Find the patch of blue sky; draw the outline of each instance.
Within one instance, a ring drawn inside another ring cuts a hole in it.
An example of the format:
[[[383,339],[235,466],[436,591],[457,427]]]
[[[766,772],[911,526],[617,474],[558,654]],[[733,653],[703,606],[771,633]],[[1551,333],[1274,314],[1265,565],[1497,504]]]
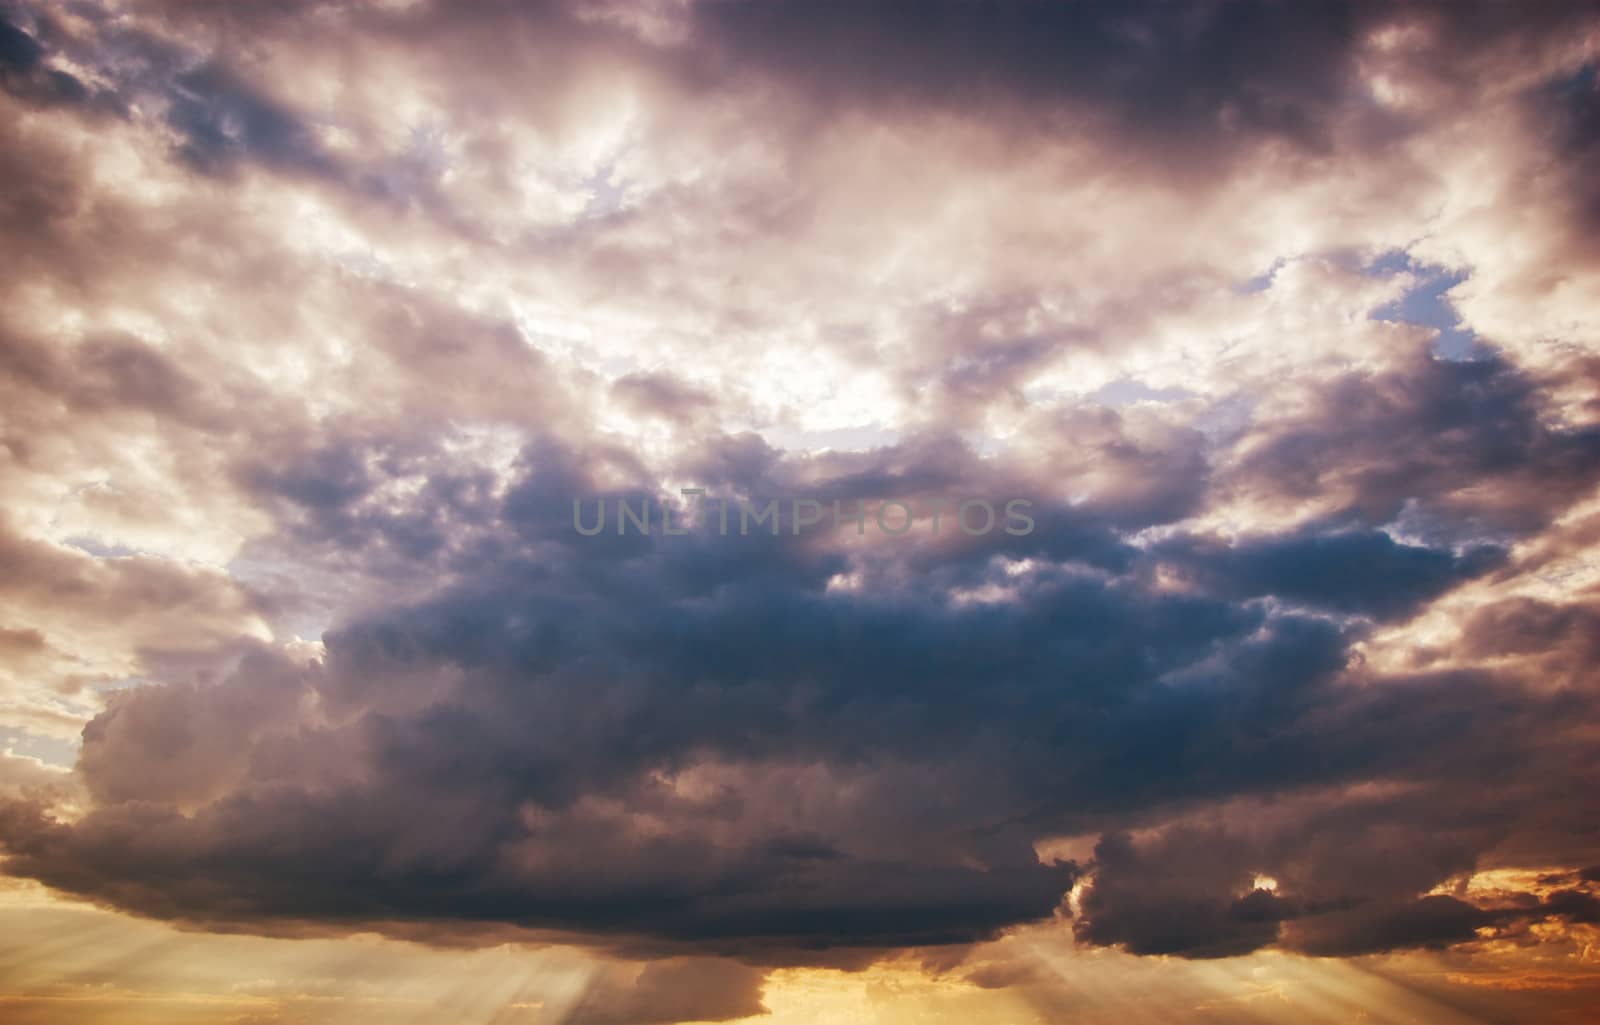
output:
[[[1433,354],[1442,359],[1457,361],[1471,360],[1481,354],[1482,346],[1474,332],[1463,324],[1448,297],[1449,291],[1469,277],[1467,271],[1417,262],[1401,250],[1391,250],[1367,264],[1363,269],[1367,274],[1382,277],[1408,272],[1416,277],[1416,283],[1399,299],[1375,309],[1371,315],[1372,319],[1391,322],[1406,323],[1432,328],[1436,333],[1433,345]]]
[[[33,758],[45,764],[58,768],[70,768],[76,761],[80,744],[79,740],[39,734],[16,727],[0,727],[0,749],[17,756]]]
[[[1279,258],[1265,271],[1240,283],[1235,284],[1234,289],[1238,294],[1252,294],[1266,291],[1271,285],[1277,271],[1289,262],[1288,258]]]
[[[1119,408],[1142,402],[1169,403],[1192,397],[1195,393],[1183,388],[1155,388],[1128,377],[1123,377],[1100,387],[1086,396],[1089,401],[1108,407]]]
[[[825,449],[840,451],[868,451],[893,445],[901,441],[901,432],[875,423],[856,426],[815,430],[806,430],[772,426],[760,432],[767,443],[786,451],[811,451]]]
[[[61,543],[97,558],[122,558],[141,554],[141,550],[120,544],[107,544],[97,538],[86,535],[75,535],[63,539]]]
[[[607,161],[598,166],[592,174],[580,184],[589,197],[582,215],[585,219],[607,216],[619,210],[623,204],[628,185],[626,181],[617,182],[614,178],[616,169],[614,161]]]

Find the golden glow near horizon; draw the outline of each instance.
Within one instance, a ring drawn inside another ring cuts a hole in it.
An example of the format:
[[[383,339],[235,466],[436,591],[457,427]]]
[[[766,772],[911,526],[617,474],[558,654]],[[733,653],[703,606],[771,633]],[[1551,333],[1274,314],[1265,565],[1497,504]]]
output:
[[[769,973],[760,994],[767,1012],[738,1025],[929,1025],[946,1021],[954,1025],[1118,1025],[1175,1021],[1403,1025],[1479,1025],[1544,1006],[1548,1023],[1593,1023],[1592,1000],[1600,994],[1600,934],[1560,956],[1530,956],[1511,947],[1466,965],[1448,955],[1413,953],[1346,961],[1269,952],[1211,961],[1135,957],[1111,950],[1078,950],[1058,928],[1034,927],[974,950],[965,961],[966,976],[943,965],[936,950],[856,970],[785,968]],[[66,1022],[134,1025],[196,1022],[397,1023],[473,1025],[562,1023],[580,1007],[587,987],[615,969],[612,961],[570,947],[539,948],[508,943],[485,949],[435,948],[367,935],[346,938],[288,939],[190,932],[52,896],[37,885],[11,881],[0,890],[0,969],[8,981],[0,1005],[7,1025]]]

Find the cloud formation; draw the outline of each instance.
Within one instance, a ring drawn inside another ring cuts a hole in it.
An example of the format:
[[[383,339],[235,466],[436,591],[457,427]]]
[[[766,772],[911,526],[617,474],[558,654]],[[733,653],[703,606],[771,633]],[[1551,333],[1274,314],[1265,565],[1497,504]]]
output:
[[[1134,954],[1208,959],[1275,949],[1325,957],[1570,942],[1596,925],[1595,666],[1600,260],[1591,236],[1600,16],[1591,4],[876,4],[704,3],[10,6],[0,27],[0,232],[16,261],[0,290],[0,708],[17,754],[0,763],[0,843],[7,873],[142,915],[225,931],[561,940],[647,963],[570,1011],[568,1023],[723,1020],[760,1012],[760,965],[859,965],[898,950],[979,945],[1029,925]],[[749,503],[1026,498],[1036,527],[1025,535],[925,531],[581,536],[572,501],[676,502],[691,488]],[[1496,890],[1483,877],[1535,873]]]

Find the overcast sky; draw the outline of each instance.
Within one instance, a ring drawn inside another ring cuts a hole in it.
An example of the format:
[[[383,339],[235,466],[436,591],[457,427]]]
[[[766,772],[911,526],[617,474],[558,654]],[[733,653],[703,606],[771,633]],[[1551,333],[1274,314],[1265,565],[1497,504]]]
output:
[[[0,5],[0,1018],[17,1023],[525,1023],[535,1025],[1262,1022],[1583,1023],[1600,1001],[1600,53],[1600,8],[1588,3],[606,0],[240,4],[78,0]],[[652,530],[618,532],[617,502],[653,510]],[[777,501],[778,530],[738,522]]]

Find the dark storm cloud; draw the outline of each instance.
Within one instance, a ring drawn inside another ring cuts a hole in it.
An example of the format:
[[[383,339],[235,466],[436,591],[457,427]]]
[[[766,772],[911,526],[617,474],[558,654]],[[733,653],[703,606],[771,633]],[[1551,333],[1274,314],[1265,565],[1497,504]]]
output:
[[[1463,878],[1509,832],[1558,848],[1562,834],[1577,841],[1595,810],[1593,800],[1574,802],[1557,786],[1547,791],[1535,782],[1543,772],[1567,778],[1595,762],[1570,718],[1592,723],[1593,713],[1577,693],[1537,699],[1492,679],[1456,676],[1385,681],[1376,693],[1326,692],[1291,718],[1319,724],[1276,750],[1271,771],[1293,765],[1303,753],[1318,780],[1382,780],[1385,785],[1302,792],[1297,800],[1250,801],[1194,814],[1138,840],[1111,833],[1097,847],[1076,933],[1088,942],[1120,944],[1130,951],[1202,957],[1227,956],[1268,944],[1315,955],[1346,956],[1409,947],[1437,947],[1473,940],[1478,929],[1514,929],[1522,923],[1584,910],[1580,901],[1543,904],[1531,894],[1488,905],[1427,893],[1446,880]],[[1272,879],[1271,890],[1256,888],[1262,877]]]
[[[116,104],[110,97],[94,92],[75,76],[61,69],[48,66],[45,62],[47,51],[32,35],[0,16],[0,86],[26,102],[48,106],[53,104],[84,105],[93,104],[104,110],[116,109]]]
[[[1127,5],[1008,2],[994,4],[873,2],[838,8],[822,19],[805,3],[712,2],[696,5],[696,27],[712,46],[758,71],[794,77],[827,101],[975,106],[1016,100],[1031,116],[1060,112],[1108,118],[1116,128],[1162,146],[1210,144],[1222,134],[1282,136],[1304,147],[1328,146],[1326,121],[1350,82],[1349,52],[1363,21],[1358,8],[1343,4],[1289,5],[1266,3],[1176,5],[1149,3]]]
[[[1252,890],[1248,863],[1235,857],[1222,836],[1184,830],[1164,840],[1170,849],[1182,847],[1183,871],[1174,874],[1168,866],[1146,866],[1139,863],[1151,855],[1137,851],[1126,835],[1114,834],[1099,841],[1094,858],[1100,877],[1085,896],[1077,934],[1082,940],[1099,945],[1121,945],[1130,952],[1142,954],[1177,954],[1190,957],[1222,957],[1246,953],[1275,941],[1281,920],[1292,915],[1285,903],[1266,891]]]
[[[1565,174],[1569,175],[1579,230],[1586,230],[1592,235],[1584,246],[1593,257],[1592,233],[1600,223],[1600,187],[1594,183],[1600,175],[1600,66],[1591,61],[1575,71],[1548,82],[1530,93],[1528,104],[1538,124],[1543,126],[1554,151],[1561,156]]]
[[[1290,602],[1381,619],[1408,616],[1428,601],[1461,582],[1487,572],[1504,562],[1504,551],[1491,546],[1476,547],[1460,553],[1397,543],[1387,533],[1318,530],[1314,527],[1291,537],[1249,539],[1230,545],[1193,538],[1157,547],[1156,551],[1180,571],[1195,575],[1208,592],[1244,599],[1271,595]]]
[[[453,546],[470,541],[473,529],[484,524],[493,477],[483,470],[455,465],[432,444],[395,438],[360,440],[349,436],[275,459],[244,457],[239,473],[242,483],[278,507],[281,518],[300,544],[369,563],[432,564],[447,555]],[[398,482],[413,483],[403,502],[379,496],[380,489]]]
[[[1600,898],[1589,892],[1573,889],[1568,889],[1555,892],[1547,896],[1543,903],[1543,909],[1549,913],[1575,923],[1600,924]]]
[[[1378,526],[1404,517],[1408,528],[1450,543],[1523,535],[1546,526],[1554,514],[1588,491],[1600,477],[1600,428],[1552,424],[1543,414],[1540,382],[1497,357],[1457,363],[1417,353],[1407,364],[1377,373],[1347,372],[1319,385],[1303,407],[1282,420],[1257,426],[1263,440],[1219,482],[1223,488],[1288,499],[1316,496],[1341,500],[1337,516],[1364,526]]]
[[[119,694],[86,732],[80,770],[101,803],[78,824],[54,824],[15,804],[5,813],[10,870],[152,915],[215,923],[500,922],[567,934],[802,961],[807,949],[964,943],[1051,913],[1084,866],[1041,866],[1031,848],[1036,836],[1139,825],[1157,811],[1385,778],[1421,790],[1369,811],[1363,826],[1302,818],[1248,844],[1170,837],[1161,857],[1108,839],[1096,856],[1080,936],[1137,950],[1212,957],[1271,944],[1291,919],[1304,949],[1372,949],[1455,938],[1465,919],[1413,904],[1419,893],[1471,865],[1492,835],[1549,804],[1531,777],[1515,773],[1521,805],[1479,763],[1570,771],[1561,737],[1584,729],[1590,713],[1575,700],[1533,699],[1512,682],[1441,678],[1363,689],[1344,679],[1349,638],[1327,623],[1239,601],[1241,591],[1389,614],[1478,567],[1364,535],[1319,542],[1375,567],[1370,589],[1330,569],[1318,542],[1292,538],[1215,554],[1201,589],[1175,594],[1151,587],[1150,562],[1168,556],[1131,550],[1120,575],[1047,562],[1013,575],[994,559],[1049,550],[940,548],[933,539],[856,564],[871,584],[856,593],[826,586],[853,565],[836,548],[793,537],[636,537],[593,547],[570,533],[570,489],[588,482],[596,458],[548,439],[525,452],[522,482],[497,505],[494,543],[452,564],[455,580],[421,602],[375,610],[327,635],[327,662],[300,668],[261,652],[219,685],[157,685]],[[823,462],[768,455],[738,487],[802,479],[847,490],[917,480],[983,490],[982,463],[950,447],[937,473],[917,443]],[[263,483],[339,535],[385,463],[337,447]],[[1253,896],[1246,885],[1252,871],[1275,871],[1296,894]],[[982,583],[1016,588],[1012,601],[961,603],[953,595]],[[1397,859],[1388,840],[1401,823],[1432,836]],[[1445,786],[1483,787],[1470,810],[1441,799]],[[1350,844],[1337,858],[1318,853],[1322,837],[1338,830]],[[1363,835],[1381,872],[1362,877]],[[1304,581],[1276,565],[1323,565]],[[1214,860],[1214,873],[1196,872],[1195,850]],[[483,515],[484,495],[459,504]]]
[[[179,150],[180,157],[204,173],[221,173],[242,160],[256,160],[269,166],[324,175],[336,174],[336,164],[324,153],[300,118],[257,93],[222,65],[209,63],[174,76],[166,119],[183,136]]]
[[[25,73],[31,72],[39,63],[44,51],[32,36],[6,21],[0,21],[0,64],[10,71]]]
[[[1473,939],[1477,930],[1491,925],[1505,917],[1450,896],[1432,895],[1407,903],[1348,911],[1333,911],[1316,919],[1314,924],[1297,923],[1296,949],[1315,956],[1344,957],[1380,952],[1400,948],[1441,948]]]
[[[1052,3],[1047,0],[1001,0],[990,2],[883,0],[833,7],[824,18],[802,0],[763,3],[711,0],[694,6],[696,38],[736,69],[779,78],[827,109],[870,107],[942,109],[1014,117],[1034,131],[1109,132],[1151,151],[1192,161],[1184,173],[1236,158],[1254,140],[1282,140],[1308,155],[1325,155],[1337,147],[1384,144],[1414,128],[1403,115],[1370,105],[1355,78],[1360,43],[1383,26],[1427,26],[1439,43],[1419,58],[1434,79],[1465,93],[1473,60],[1497,46],[1530,47],[1581,29],[1600,9],[1591,3],[1520,6],[1493,3],[1355,2],[1288,4],[1259,0],[1189,3]]]

